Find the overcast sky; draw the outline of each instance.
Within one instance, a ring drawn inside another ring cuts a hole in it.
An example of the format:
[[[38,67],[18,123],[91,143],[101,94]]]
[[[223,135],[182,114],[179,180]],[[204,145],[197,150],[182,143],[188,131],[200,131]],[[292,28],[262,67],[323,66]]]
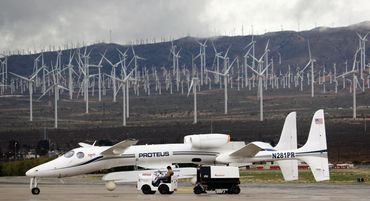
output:
[[[85,41],[86,44],[101,41],[109,42],[110,38],[110,29],[113,42],[122,44],[139,39],[147,39],[159,41],[163,38],[177,38],[189,35],[201,37],[220,35],[233,35],[250,34],[253,26],[254,34],[262,34],[267,31],[294,30],[304,30],[311,29],[317,26],[327,26],[331,27],[344,26],[370,20],[370,0],[357,0],[353,1],[345,0],[0,0],[0,53],[5,50],[30,49],[41,49],[51,45],[58,46]]]

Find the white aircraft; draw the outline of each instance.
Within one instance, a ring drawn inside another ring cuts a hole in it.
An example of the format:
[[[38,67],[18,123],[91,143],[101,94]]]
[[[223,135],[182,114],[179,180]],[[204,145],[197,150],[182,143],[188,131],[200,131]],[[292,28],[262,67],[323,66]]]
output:
[[[276,161],[282,172],[284,179],[288,181],[298,179],[298,160],[305,162],[309,165],[316,181],[329,180],[329,172],[324,114],[323,110],[318,110],[314,115],[312,121],[307,142],[303,147],[297,148],[296,112],[292,112],[286,117],[280,139],[277,145],[274,147],[267,143],[257,141],[246,144],[241,141],[230,141],[230,136],[225,134],[209,134],[189,135],[184,137],[184,143],[170,144],[144,145],[135,145],[137,140],[126,140],[112,146],[96,146],[83,143],[78,144],[82,147],[76,148],[53,160],[35,167],[27,171],[26,174],[30,178],[30,187],[33,194],[39,194],[38,179],[44,177],[65,177],[78,175],[119,166],[137,166],[148,169],[161,169],[169,165],[186,163],[203,164],[214,164],[236,166],[244,166],[249,165],[254,162],[269,161]],[[115,172],[107,174],[103,178],[104,181],[112,181],[119,182],[124,180],[130,172]]]

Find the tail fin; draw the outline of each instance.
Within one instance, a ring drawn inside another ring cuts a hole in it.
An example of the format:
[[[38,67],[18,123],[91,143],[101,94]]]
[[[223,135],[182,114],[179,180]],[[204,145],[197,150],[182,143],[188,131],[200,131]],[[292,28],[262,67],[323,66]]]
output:
[[[297,138],[296,117],[296,112],[290,112],[286,118],[278,144],[274,147],[277,150],[296,150],[297,148]],[[297,180],[298,178],[298,161],[296,160],[282,160],[277,162],[282,172],[284,179],[284,180],[288,181]]]
[[[321,109],[316,111],[313,117],[309,134],[308,139],[305,145],[297,150],[296,157],[300,160],[304,161],[309,165],[312,172],[316,181],[322,181],[330,179],[329,173],[329,169],[327,153],[327,149],[326,136],[324,115],[324,111]]]
[[[293,112],[289,113],[285,120],[285,121],[280,138],[279,142],[278,143],[274,148],[278,150],[293,150],[297,149],[297,136],[296,117],[296,112]]]

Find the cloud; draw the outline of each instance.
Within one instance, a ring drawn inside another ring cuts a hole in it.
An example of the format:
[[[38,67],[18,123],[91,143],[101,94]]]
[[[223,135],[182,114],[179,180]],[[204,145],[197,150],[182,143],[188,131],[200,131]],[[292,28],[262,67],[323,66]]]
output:
[[[158,41],[162,38],[176,38],[188,35],[199,36],[211,36],[223,34],[241,34],[242,27],[245,34],[249,33],[253,24],[254,33],[262,34],[266,31],[276,31],[282,29],[297,30],[299,23],[300,30],[313,28],[317,26],[342,26],[370,19],[370,13],[366,11],[370,6],[367,0],[360,0],[353,2],[342,0],[328,0],[324,1],[318,0],[261,0],[257,1],[249,0],[109,0],[105,1],[97,0],[5,0],[0,2],[0,51],[20,49],[41,49],[50,45],[57,46],[69,43],[90,43],[109,40],[109,30],[111,30],[113,42],[120,43],[125,43],[139,39],[154,39]]]

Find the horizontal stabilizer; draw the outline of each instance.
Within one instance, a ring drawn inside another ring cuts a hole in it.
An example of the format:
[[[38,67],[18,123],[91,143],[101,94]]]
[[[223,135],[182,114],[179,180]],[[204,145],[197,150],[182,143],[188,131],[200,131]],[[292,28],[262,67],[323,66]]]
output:
[[[289,181],[298,180],[298,161],[296,160],[279,160],[281,161],[276,161],[279,166],[282,173],[285,181]]]
[[[118,155],[122,154],[125,150],[126,149],[132,145],[136,144],[139,141],[135,140],[125,140],[123,141],[118,143],[112,146],[106,150],[101,153],[103,155],[110,156],[114,155]]]
[[[329,180],[330,178],[328,161],[327,157],[327,153],[326,152],[324,153],[320,153],[320,155],[318,156],[303,156],[298,158],[301,160],[302,160],[308,164],[313,174],[316,181],[322,181]]]
[[[235,157],[253,157],[260,151],[266,150],[270,150],[270,151],[274,149],[270,144],[262,142],[256,141],[248,144],[242,148],[230,154],[230,156]]]

